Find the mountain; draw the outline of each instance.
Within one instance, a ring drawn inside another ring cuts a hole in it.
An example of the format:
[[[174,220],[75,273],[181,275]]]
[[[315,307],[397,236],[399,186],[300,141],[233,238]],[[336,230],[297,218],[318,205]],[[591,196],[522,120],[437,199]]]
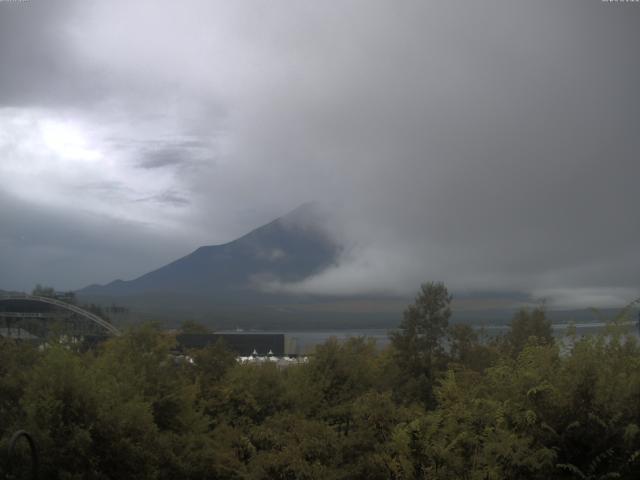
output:
[[[187,318],[214,324],[219,328],[234,327],[272,329],[324,328],[354,328],[391,327],[397,324],[406,305],[411,301],[410,297],[357,296],[325,297],[276,292],[268,286],[279,283],[296,282],[317,274],[337,263],[342,248],[326,232],[327,219],[315,204],[307,204],[227,244],[201,247],[176,261],[129,281],[117,280],[106,285],[92,285],[76,292],[80,302],[107,305],[116,304],[128,307],[140,318],[159,320],[174,325]],[[506,321],[518,306],[526,303],[527,296],[504,293],[458,296],[454,302],[454,316],[463,321],[485,322]]]
[[[117,280],[104,286],[93,285],[76,292],[83,296],[96,296],[125,297],[145,294],[183,294],[191,296],[205,296],[212,301],[252,303],[273,295],[263,291],[263,286],[270,282],[295,282],[316,274],[335,263],[340,252],[340,247],[332,241],[322,227],[323,217],[314,204],[305,204],[286,215],[271,222],[229,243],[211,246],[203,246],[186,256],[133,280],[127,281]]]

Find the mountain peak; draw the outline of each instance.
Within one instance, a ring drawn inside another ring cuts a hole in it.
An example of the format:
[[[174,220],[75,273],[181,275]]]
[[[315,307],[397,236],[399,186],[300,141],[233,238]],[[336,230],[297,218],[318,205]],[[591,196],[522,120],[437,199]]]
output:
[[[296,282],[318,273],[336,262],[340,249],[331,239],[326,230],[327,216],[317,204],[310,202],[301,205],[287,214],[254,230],[231,242],[220,245],[202,246],[186,256],[131,281],[118,280],[103,286],[91,286],[79,291],[79,294],[107,296],[128,296],[144,294],[188,294],[205,295],[211,300],[224,301],[237,297],[264,296],[261,286],[264,281]]]

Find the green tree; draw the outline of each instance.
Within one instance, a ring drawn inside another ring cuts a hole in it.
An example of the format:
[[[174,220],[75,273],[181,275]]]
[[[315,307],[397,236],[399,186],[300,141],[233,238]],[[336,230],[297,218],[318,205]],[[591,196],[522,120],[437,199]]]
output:
[[[145,404],[156,432],[153,443],[158,480],[176,478],[195,479],[206,478],[210,472],[216,472],[221,452],[215,447],[216,443],[210,434],[211,421],[203,411],[196,367],[187,362],[180,361],[174,356],[175,338],[160,329],[157,325],[145,324],[107,342],[96,360],[96,368],[99,374],[114,380],[115,385],[111,390],[127,398],[136,398]],[[127,478],[122,476],[114,478]]]
[[[368,391],[375,389],[380,379],[380,372],[375,343],[362,337],[355,337],[342,342],[334,338],[329,339],[323,344],[316,347],[314,356],[308,366],[304,367],[308,382],[306,391],[300,399],[305,399],[306,403],[302,408],[321,417],[343,434],[348,436],[353,416],[353,401]]]
[[[440,282],[432,282],[423,284],[414,302],[404,311],[403,318],[398,330],[390,333],[391,341],[402,376],[398,385],[403,395],[408,394],[410,399],[419,400],[429,406],[434,404],[433,388],[439,372],[443,370],[445,361],[442,341],[446,333],[451,312],[450,305],[452,298],[444,284]]]
[[[184,320],[180,326],[180,332],[188,334],[206,334],[211,333],[211,329],[205,325],[196,321],[192,320]]]
[[[511,322],[509,331],[506,336],[506,341],[509,349],[514,356],[520,353],[524,348],[526,344],[530,342],[541,345],[553,344],[554,340],[551,321],[549,320],[543,307],[538,307],[532,310],[524,309],[519,310],[514,316]]]
[[[25,413],[25,425],[36,437],[41,451],[47,453],[41,456],[43,478],[62,479],[155,478],[158,451],[157,432],[151,412],[151,405],[136,395],[126,395],[113,377],[97,370],[90,355],[81,355],[60,346],[48,348],[29,374],[27,386],[21,402]]]
[[[46,297],[51,298],[55,298],[55,296],[56,292],[54,288],[49,286],[44,286],[40,284],[37,284],[32,291],[32,295],[35,296]]]
[[[210,344],[205,347],[188,353],[193,359],[193,365],[185,373],[192,376],[198,387],[199,391],[199,401],[203,407],[204,411],[210,418],[212,425],[216,422],[218,414],[223,408],[225,400],[225,385],[222,379],[237,365],[236,354],[226,348],[222,340],[219,340],[215,343]]]
[[[290,408],[290,402],[287,393],[283,375],[272,362],[262,364],[238,365],[228,371],[222,386],[223,396],[218,407],[221,416],[219,420],[235,427],[247,429],[254,425],[262,423],[269,417]]]
[[[261,425],[253,429],[250,434],[250,440],[255,449],[248,466],[250,472],[247,478],[258,480],[285,479],[300,480],[328,480],[342,478],[338,464],[343,451],[340,436],[328,425],[324,422],[289,413],[281,413],[268,419]]]
[[[482,343],[478,334],[471,326],[464,324],[457,324],[450,326],[448,331],[449,347],[449,354],[450,360],[454,363],[473,370],[482,371],[491,365],[497,359],[498,353],[496,349],[491,345],[487,345]]]

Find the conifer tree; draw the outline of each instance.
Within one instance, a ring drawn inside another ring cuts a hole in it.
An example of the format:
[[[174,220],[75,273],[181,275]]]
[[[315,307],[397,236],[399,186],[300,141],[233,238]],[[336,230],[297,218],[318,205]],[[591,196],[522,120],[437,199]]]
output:
[[[427,405],[433,405],[433,388],[436,374],[443,360],[442,340],[446,334],[451,313],[450,305],[452,298],[443,282],[430,282],[422,285],[414,303],[408,306],[403,315],[403,319],[397,331],[391,332],[391,339],[395,352],[396,359],[403,374],[402,383],[406,392],[416,399],[422,401]]]

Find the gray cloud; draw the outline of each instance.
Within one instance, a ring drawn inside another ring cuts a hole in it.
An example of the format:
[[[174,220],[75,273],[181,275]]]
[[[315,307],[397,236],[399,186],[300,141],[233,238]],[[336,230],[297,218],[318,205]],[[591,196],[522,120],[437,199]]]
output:
[[[136,166],[146,169],[152,169],[168,167],[179,168],[184,170],[193,169],[197,169],[211,160],[210,156],[215,155],[215,145],[201,140],[184,140],[186,141],[160,142],[155,142],[156,144],[145,150],[145,147],[136,149],[136,156],[142,157],[137,161]],[[135,142],[123,144],[123,148],[132,147],[136,148]]]
[[[185,197],[179,193],[171,190],[168,190],[160,194],[136,200],[136,201],[141,202],[152,202],[160,204],[167,204],[179,207],[190,205],[190,201]]]
[[[425,279],[444,279],[459,291],[498,289],[555,297],[563,304],[580,303],[581,299],[624,299],[638,289],[640,221],[636,211],[640,114],[640,71],[636,51],[640,8],[636,5],[577,0],[564,1],[410,2],[399,4],[353,0],[338,6],[309,1],[258,6],[249,2],[223,3],[192,1],[186,5],[167,2],[65,2],[58,5],[30,2],[30,10],[0,2],[0,59],[10,67],[0,78],[0,104],[18,109],[39,107],[42,115],[73,117],[96,133],[96,146],[110,162],[95,166],[124,187],[110,192],[113,208],[134,203],[148,207],[137,216],[152,219],[168,239],[176,228],[186,233],[179,245],[225,242],[307,200],[318,200],[327,206],[332,233],[347,246],[339,266],[303,283],[278,288],[329,293],[373,291],[410,292]],[[86,272],[76,273],[77,283],[96,281]],[[4,152],[19,152],[23,148],[5,140]]]
[[[108,73],[83,62],[79,62],[68,52],[66,25],[78,4],[76,0],[57,0],[53,2],[38,0],[25,2],[4,2],[0,7],[0,58],[2,62],[2,72],[0,76],[0,104],[7,106],[41,106],[45,105],[61,109],[80,103],[92,104],[104,97],[110,89]]]
[[[177,166],[189,161],[189,159],[183,157],[183,153],[179,150],[175,149],[173,150],[164,150],[148,152],[138,164],[142,168],[150,169],[171,166]]]

